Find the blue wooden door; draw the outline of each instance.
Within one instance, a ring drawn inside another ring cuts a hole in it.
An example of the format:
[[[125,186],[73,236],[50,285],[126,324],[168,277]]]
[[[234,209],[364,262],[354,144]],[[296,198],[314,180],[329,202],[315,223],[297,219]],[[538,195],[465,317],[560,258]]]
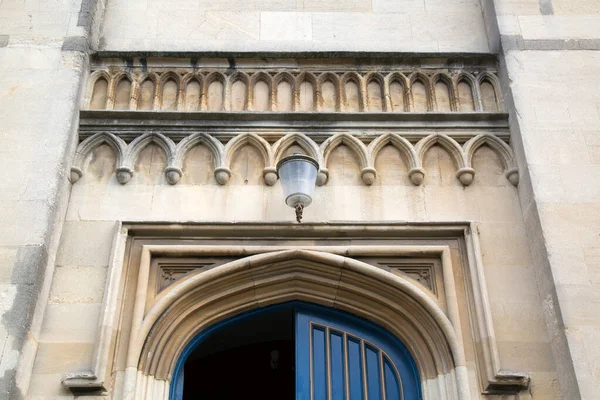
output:
[[[421,400],[420,378],[414,361],[404,345],[397,339],[381,328],[358,318],[339,312],[313,307],[297,308],[295,313],[296,347],[296,400]]]

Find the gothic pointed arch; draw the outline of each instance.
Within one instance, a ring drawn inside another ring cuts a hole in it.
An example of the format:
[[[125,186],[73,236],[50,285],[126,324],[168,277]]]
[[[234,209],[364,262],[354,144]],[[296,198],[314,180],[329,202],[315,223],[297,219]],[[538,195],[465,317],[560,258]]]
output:
[[[249,104],[252,104],[252,109],[257,111],[257,106],[255,103],[255,97],[257,84],[261,82],[266,84],[268,92],[267,95],[267,104],[263,108],[267,109],[262,111],[269,111],[272,109],[273,101],[273,80],[271,76],[265,72],[261,71],[255,73],[251,75],[250,79],[249,90],[249,96],[248,98]]]
[[[320,147],[323,163],[323,169],[327,172],[328,161],[331,154],[339,145],[343,144],[349,147],[355,154],[361,170],[361,174],[364,184],[371,185],[374,181],[376,176],[376,172],[374,168],[370,166],[369,159],[369,153],[366,146],[353,135],[343,132],[332,136],[323,142]]]
[[[334,110],[339,112],[341,108],[341,92],[340,88],[339,79],[337,75],[331,72],[326,72],[321,74],[318,78],[318,88],[317,92],[320,97],[319,102],[319,109],[323,109],[325,102],[325,94],[323,90],[323,85],[327,83],[331,83],[334,88],[333,96]]]
[[[482,133],[466,142],[463,147],[466,158],[467,166],[472,168],[473,157],[478,148],[484,145],[489,146],[499,156],[504,168],[505,175],[515,187],[518,183],[519,178],[517,165],[514,156],[513,152],[509,145],[494,135],[487,133]]]
[[[406,344],[416,363],[420,374],[425,398],[465,399],[468,384],[464,352],[451,321],[432,299],[407,279],[357,260],[338,255],[308,250],[283,250],[251,256],[227,263],[205,272],[194,273],[176,282],[156,297],[147,307],[147,312],[137,314],[134,321],[136,334],[131,336],[126,363],[127,367],[125,387],[136,388],[131,397],[144,393],[149,384],[154,387],[157,383],[171,381],[178,358],[187,344],[201,331],[241,312],[265,306],[291,301],[301,301],[328,306],[351,313],[380,325]]]
[[[111,133],[107,132],[99,132],[81,142],[78,146],[74,156],[74,159],[71,167],[70,182],[74,183],[78,181],[84,173],[83,169],[85,160],[87,157],[94,149],[103,144],[107,144],[113,150],[116,156],[117,165],[122,165],[127,151],[127,144],[122,139]]]
[[[453,139],[445,134],[435,133],[424,138],[419,141],[416,146],[417,154],[422,165],[426,153],[431,147],[437,144],[444,148],[450,155],[457,169],[456,177],[466,186],[471,184],[474,177],[475,171],[468,165],[465,154],[461,146]]]
[[[164,151],[167,159],[167,167],[165,171],[170,184],[172,180],[168,175],[173,163],[175,155],[175,145],[172,140],[159,133],[151,132],[142,135],[133,140],[129,145],[122,164],[117,167],[117,177],[120,183],[125,184],[130,180],[134,172],[134,167],[142,150],[149,144],[154,143]]]
[[[202,132],[197,132],[185,138],[178,143],[175,149],[175,155],[172,163],[168,168],[170,167],[174,173],[180,172],[178,177],[172,176],[177,179],[172,183],[177,183],[183,172],[183,163],[189,151],[197,145],[201,144],[207,147],[213,156],[214,162],[214,172],[215,178],[219,184],[223,184],[227,182],[222,180],[225,178],[219,173],[229,171],[225,164],[224,147],[221,142],[209,134]],[[230,175],[230,171],[226,178],[227,180]]]
[[[421,185],[425,172],[422,166],[421,161],[414,147],[408,140],[397,134],[389,132],[380,136],[368,145],[370,167],[375,169],[375,163],[378,155],[382,148],[388,144],[391,144],[401,152],[409,169],[409,176],[412,182],[416,185]]]
[[[235,137],[228,142],[224,148],[225,158],[225,168],[230,170],[233,157],[235,153],[245,145],[250,145],[257,149],[260,153],[262,155],[265,167],[263,170],[263,177],[267,185],[272,186],[277,180],[277,175],[272,151],[268,142],[258,135],[251,133],[245,133]]]

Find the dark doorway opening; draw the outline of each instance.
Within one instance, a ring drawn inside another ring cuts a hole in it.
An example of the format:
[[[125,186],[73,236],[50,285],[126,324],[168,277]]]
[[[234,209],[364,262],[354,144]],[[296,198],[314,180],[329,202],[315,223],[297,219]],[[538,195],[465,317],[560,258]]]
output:
[[[294,309],[277,310],[235,323],[221,329],[213,334],[203,342],[191,353],[184,366],[184,383],[183,400],[207,399],[226,399],[247,398],[289,400],[295,399],[295,374]]]

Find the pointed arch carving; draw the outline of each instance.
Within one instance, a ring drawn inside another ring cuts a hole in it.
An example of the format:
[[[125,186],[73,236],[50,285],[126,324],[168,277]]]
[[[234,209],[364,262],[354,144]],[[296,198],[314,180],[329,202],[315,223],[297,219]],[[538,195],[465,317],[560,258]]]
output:
[[[128,95],[127,109],[130,109],[133,92],[133,85],[134,79],[130,73],[126,72],[122,72],[113,77],[112,82],[109,87],[109,97],[108,102],[110,105],[111,109],[115,109],[118,94],[119,85],[125,80],[129,81],[130,87]]]
[[[323,163],[320,151],[318,145],[309,137],[302,133],[295,132],[288,134],[281,138],[273,145],[272,149],[274,156],[274,164],[276,165],[278,161],[282,158],[285,151],[294,144],[297,144],[305,150],[309,156],[315,158],[320,165]]]
[[[436,103],[436,111],[439,111],[439,107],[437,101],[437,92],[435,86],[438,82],[442,82],[446,87],[450,104],[449,104],[451,112],[457,111],[457,106],[456,95],[453,80],[445,73],[438,72],[432,76],[431,80],[432,88],[432,93]]]
[[[422,163],[426,152],[434,145],[438,144],[444,148],[451,156],[457,169],[456,175],[463,185],[467,186],[471,184],[473,180],[475,172],[468,164],[465,154],[462,148],[455,140],[444,134],[437,133],[428,136],[420,140],[416,145],[416,149],[418,156]]]
[[[497,77],[493,74],[486,71],[480,74],[477,79],[477,89],[480,106],[482,111],[484,111],[482,101],[481,85],[485,82],[489,83],[492,87],[494,92],[497,110],[498,112],[502,110],[503,106],[500,94],[501,93],[500,88],[500,84]]]
[[[74,184],[82,177],[84,173],[83,169],[85,160],[92,150],[103,144],[107,144],[114,151],[116,158],[117,166],[122,165],[127,151],[127,144],[122,139],[111,133],[107,132],[100,132],[86,139],[80,143],[76,150],[71,168],[69,181]]]
[[[352,82],[357,86],[358,94],[358,100],[359,102],[358,107],[358,111],[360,112],[364,111],[366,107],[365,100],[365,85],[363,85],[363,79],[358,73],[354,72],[348,72],[341,76],[342,98],[341,103],[346,107],[348,102],[347,91],[347,83]]]
[[[204,84],[204,80],[201,74],[195,73],[188,73],[181,78],[180,90],[181,94],[180,98],[181,102],[178,109],[189,111],[188,96],[190,89],[190,83],[196,82],[199,87],[199,91],[196,104],[197,108],[193,111],[199,111],[201,108],[203,88]]]
[[[327,168],[330,155],[339,145],[343,144],[352,149],[356,156],[361,170],[361,176],[365,184],[370,185],[375,181],[376,175],[376,170],[370,166],[369,159],[369,153],[366,146],[362,142],[352,135],[342,132],[334,135],[323,142],[320,147],[324,167],[322,170],[328,177],[328,172]]]
[[[136,163],[142,150],[148,145],[153,143],[160,147],[165,153],[167,160],[167,168],[165,169],[165,173],[170,183],[171,183],[171,178],[168,173],[172,172],[173,164],[175,157],[175,145],[172,140],[159,133],[151,132],[142,135],[132,141],[129,145],[122,164],[117,167],[117,177],[120,183],[124,184],[128,182],[131,178],[133,176],[135,163]]]
[[[209,110],[210,101],[209,96],[209,92],[211,84],[217,81],[221,83],[222,87],[220,108],[215,111],[221,111],[225,109],[226,97],[227,79],[225,75],[219,72],[209,72],[205,79],[205,85],[203,86],[202,103],[201,110]]]
[[[267,111],[272,110],[273,104],[273,80],[271,76],[265,72],[261,71],[251,74],[249,88],[248,104],[252,104],[252,110],[255,110],[254,97],[257,82],[263,82],[267,85],[268,89],[268,100]]]
[[[324,103],[323,90],[323,85],[327,82],[332,83],[335,89],[335,110],[336,112],[341,110],[341,93],[340,82],[339,78],[336,74],[329,72],[325,72],[320,75],[318,79],[318,86],[317,90],[318,100],[318,109],[322,111]]]
[[[224,149],[225,155],[225,167],[230,171],[233,155],[241,148],[245,145],[250,145],[256,148],[260,153],[262,155],[265,167],[263,170],[263,178],[266,184],[270,186],[274,184],[277,180],[277,175],[272,151],[268,142],[258,135],[251,133],[246,133],[237,136],[230,140],[226,145]]]
[[[389,101],[389,107],[386,111],[395,112],[406,112],[410,111],[410,91],[409,93],[410,84],[408,78],[403,74],[399,72],[392,72],[385,77],[385,86],[387,89],[386,96]],[[392,84],[397,83],[401,86],[402,90],[402,109],[394,109],[392,102],[392,95],[391,90]]]
[[[471,139],[464,144],[463,147],[466,158],[467,166],[472,168],[472,163],[473,157],[478,148],[484,145],[488,145],[500,158],[503,164],[505,175],[514,186],[518,185],[519,179],[518,169],[513,152],[509,145],[497,137],[491,134],[483,133]]]
[[[273,105],[279,105],[279,100],[282,95],[279,91],[279,85],[284,82],[287,82],[290,86],[290,96],[291,107],[290,111],[295,111],[298,105],[296,100],[296,96],[295,94],[297,90],[296,81],[294,77],[291,73],[287,72],[278,72],[273,78],[273,86],[274,96]]]
[[[169,166],[172,178],[167,177],[171,184],[177,183],[181,177],[183,172],[183,163],[189,151],[197,145],[201,144],[206,146],[210,151],[214,158],[214,174],[215,178],[220,185],[225,184],[229,178],[231,174],[229,170],[225,165],[224,147],[222,143],[209,134],[202,132],[197,132],[185,138],[178,143],[175,149],[175,155],[172,164]]]
[[[432,111],[433,108],[432,103],[432,97],[433,97],[431,80],[428,76],[423,73],[419,72],[415,72],[410,75],[409,80],[409,89],[410,97],[409,95],[410,103],[410,110],[414,112],[415,110],[415,104],[413,90],[413,85],[418,82],[419,82],[424,86],[425,90],[425,101],[426,111]]]
[[[248,110],[250,102],[251,91],[250,90],[250,78],[248,74],[242,71],[237,71],[229,77],[229,92],[230,94],[229,98],[231,103],[229,109],[234,111],[234,86],[237,82],[241,82],[245,85],[244,102],[242,105],[242,110]]]
[[[135,102],[139,111],[141,105],[140,102],[140,96],[142,96],[142,91],[144,83],[147,81],[151,82],[153,86],[153,90],[152,95],[150,107],[147,109],[151,110],[155,109],[157,105],[157,101],[159,90],[159,79],[155,73],[147,73],[149,74],[142,75],[139,79],[138,91],[136,92]]]
[[[302,72],[296,77],[295,94],[295,99],[294,103],[297,105],[297,109],[303,111],[301,104],[301,93],[302,85],[305,81],[309,83],[312,87],[312,98],[313,108],[309,111],[313,111],[316,109],[318,102],[317,90],[318,86],[318,80],[314,74],[309,72]]]
[[[163,109],[164,105],[165,95],[164,90],[166,82],[167,84],[170,80],[174,82],[176,86],[175,109],[179,109],[181,105],[181,101],[182,87],[181,82],[182,80],[180,75],[172,71],[168,71],[160,76],[159,81],[158,87],[159,99],[159,108]]]
[[[388,144],[392,145],[401,152],[409,168],[408,175],[414,185],[420,185],[423,180],[425,172],[422,167],[421,160],[417,153],[414,146],[406,139],[397,134],[389,132],[377,138],[368,145],[370,167],[375,169],[375,163],[378,155],[382,148]]]
[[[464,83],[469,86],[470,93],[473,104],[473,111],[481,111],[479,98],[477,88],[478,86],[477,81],[473,75],[467,72],[461,72],[456,76],[455,80],[455,85],[457,89],[457,111],[461,111],[461,102],[458,90],[460,83]]]
[[[371,82],[374,82],[378,84],[380,91],[380,96],[381,108],[383,112],[388,111],[388,105],[386,99],[386,81],[384,77],[380,74],[376,72],[370,72],[364,77],[366,91],[367,91],[365,98],[367,102],[365,106],[365,111],[371,111],[371,106],[369,103],[370,99],[369,94],[369,89],[368,87]]]
[[[405,278],[377,268],[363,262],[340,255],[311,250],[294,249],[274,251],[242,258],[200,273],[194,273],[176,282],[166,291],[158,295],[135,329],[136,334],[132,335],[126,364],[131,374],[127,374],[125,385],[143,387],[146,383],[134,384],[143,375],[167,382],[172,379],[176,362],[184,347],[202,330],[242,311],[261,306],[296,300],[326,305],[356,314],[383,326],[405,343],[416,360],[425,393],[433,398],[468,399],[465,355],[460,339],[452,322],[432,299]],[[437,385],[428,385],[424,383],[442,376]],[[237,307],[223,307],[219,305],[234,301]]]
[[[102,70],[92,72],[89,79],[89,95],[86,101],[87,108],[93,109],[92,105],[92,101],[94,97],[97,82],[101,79],[105,80],[107,86],[106,91],[105,97],[103,102],[104,106],[98,109],[106,109],[109,101],[110,92],[112,84],[112,77],[106,71]]]

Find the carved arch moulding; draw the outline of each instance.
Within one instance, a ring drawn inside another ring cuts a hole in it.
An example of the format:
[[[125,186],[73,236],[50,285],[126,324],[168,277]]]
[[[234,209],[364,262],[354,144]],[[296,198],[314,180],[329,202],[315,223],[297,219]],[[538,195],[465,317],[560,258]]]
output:
[[[272,144],[257,133],[242,133],[234,137],[224,144],[208,132],[196,132],[186,137],[177,143],[163,134],[152,132],[145,133],[128,143],[115,134],[108,132],[99,132],[82,141],[77,148],[70,171],[70,181],[75,184],[85,173],[86,160],[97,147],[104,144],[108,145],[116,155],[116,175],[119,182],[125,185],[134,175],[134,166],[145,146],[154,143],[165,153],[167,164],[163,172],[169,184],[177,184],[184,173],[184,160],[188,152],[195,146],[201,144],[208,148],[212,156],[214,178],[219,185],[225,185],[232,175],[231,166],[234,155],[241,147],[249,145],[255,148],[261,156],[265,166],[262,173],[265,184],[270,186],[275,184],[278,178],[276,168],[277,162],[291,146],[297,146],[306,154],[316,159],[320,167],[316,184],[321,186],[327,183],[329,174],[327,167],[330,154],[340,145],[348,146],[360,167],[360,174],[365,185],[373,185],[378,174],[375,165],[380,150],[387,145],[393,146],[399,150],[408,168],[408,175],[412,183],[417,186],[422,184],[426,175],[423,163],[427,151],[434,145],[439,145],[448,151],[456,168],[456,176],[464,186],[472,184],[476,172],[473,166],[473,156],[476,150],[483,145],[489,146],[499,157],[503,166],[505,176],[515,187],[519,180],[518,168],[512,150],[509,145],[497,136],[489,133],[481,133],[460,144],[457,140],[444,133],[433,133],[419,139],[414,143],[398,133],[387,132],[373,138],[353,135],[346,132],[335,133],[319,144],[312,137],[300,132],[288,133]]]
[[[195,145],[208,147],[214,182],[223,186],[230,180],[232,159],[242,147],[253,146],[265,165],[260,173],[266,185],[274,185],[278,178],[275,165],[290,147],[298,148],[319,161],[318,185],[326,184],[329,177],[328,164],[331,152],[341,145],[347,146],[360,168],[360,176],[365,185],[372,185],[377,179],[376,160],[381,149],[388,145],[397,148],[408,168],[408,177],[415,186],[428,183],[423,163],[426,152],[434,145],[442,146],[450,155],[456,169],[456,178],[466,187],[474,181],[473,155],[482,144],[490,147],[500,158],[506,178],[516,187],[519,180],[517,165],[509,144],[508,115],[504,112],[495,58],[488,56],[465,56],[457,58],[379,55],[372,58],[332,57],[263,59],[241,58],[119,58],[117,54],[94,59],[80,114],[79,136],[81,141],[71,164],[70,179],[73,184],[83,176],[91,153],[100,145],[108,145],[116,155],[115,175],[121,184],[129,182],[135,173],[135,164],[144,148],[151,143],[164,151],[167,164],[163,172],[168,184],[177,184],[185,173],[185,157]]]
[[[90,372],[73,372],[64,377],[63,384],[77,394],[109,392],[113,399],[168,399],[174,366],[183,349],[196,334],[218,322],[248,310],[288,301],[306,301],[347,311],[381,325],[403,340],[417,362],[425,399],[479,399],[480,393],[515,394],[529,387],[528,373],[501,369],[487,293],[476,224],[456,223],[309,224],[301,226],[282,223],[229,223],[215,224],[117,223],[95,350]],[[473,373],[479,378],[476,384],[467,377]],[[467,346],[476,350],[471,354],[464,351]]]

